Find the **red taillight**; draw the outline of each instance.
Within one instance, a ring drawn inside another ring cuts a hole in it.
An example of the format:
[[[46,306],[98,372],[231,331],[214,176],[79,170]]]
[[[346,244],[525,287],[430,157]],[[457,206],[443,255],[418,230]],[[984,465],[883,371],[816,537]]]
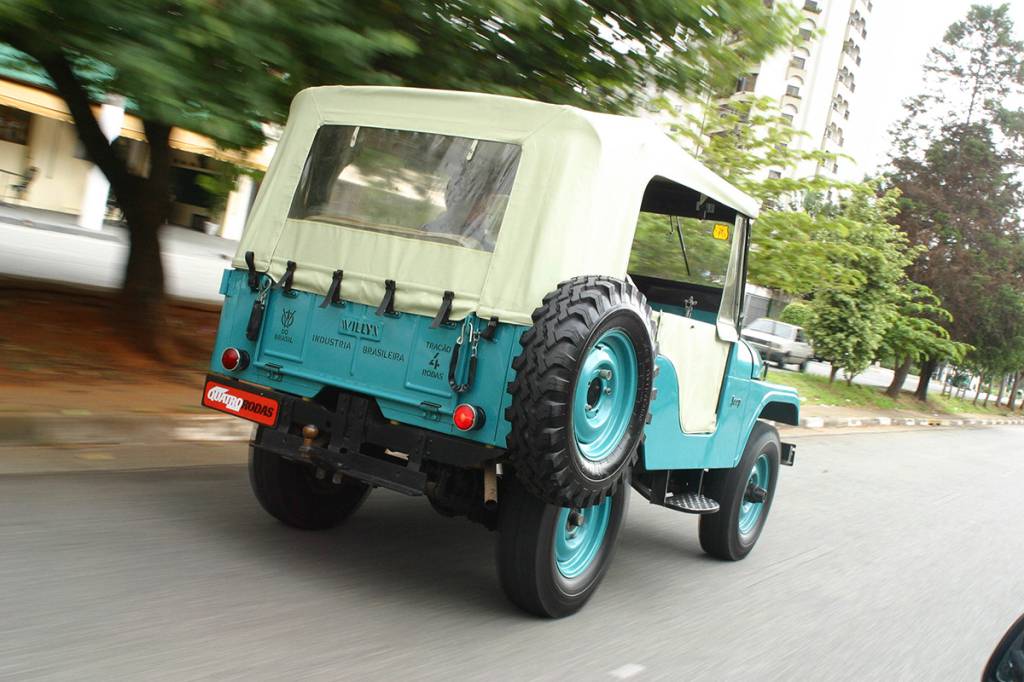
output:
[[[239,371],[246,368],[249,361],[249,357],[247,352],[231,347],[227,347],[223,352],[221,358],[222,366],[229,371]]]
[[[461,404],[455,408],[453,415],[453,422],[457,429],[461,431],[470,431],[480,428],[484,422],[484,412],[478,408],[468,404]]]

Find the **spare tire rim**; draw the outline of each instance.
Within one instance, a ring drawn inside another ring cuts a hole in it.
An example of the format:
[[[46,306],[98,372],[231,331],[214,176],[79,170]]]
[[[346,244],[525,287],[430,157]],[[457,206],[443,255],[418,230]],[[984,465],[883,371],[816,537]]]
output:
[[[580,576],[587,570],[601,549],[611,517],[612,501],[611,497],[606,497],[602,502],[595,506],[584,508],[562,508],[558,516],[555,531],[555,561],[558,572],[565,578],[572,579]]]
[[[625,332],[619,329],[612,329],[601,335],[588,351],[581,365],[573,398],[573,429],[578,450],[587,459],[595,462],[604,460],[611,456],[628,431],[634,412],[638,382],[637,369],[637,356],[633,344]]]
[[[738,522],[738,529],[741,535],[749,535],[755,528],[764,506],[764,501],[754,501],[762,497],[751,493],[759,488],[767,494],[769,484],[770,468],[770,463],[767,455],[761,454],[755,461],[748,479],[741,501]]]

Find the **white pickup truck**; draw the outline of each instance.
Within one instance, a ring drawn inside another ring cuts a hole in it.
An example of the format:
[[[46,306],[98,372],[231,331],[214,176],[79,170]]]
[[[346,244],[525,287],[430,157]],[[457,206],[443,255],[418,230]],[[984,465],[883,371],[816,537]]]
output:
[[[808,363],[813,356],[813,350],[803,329],[798,326],[766,318],[759,318],[742,330],[741,335],[746,342],[758,350],[765,361],[776,362],[781,367],[787,364],[794,364],[799,366],[800,371],[805,371]]]

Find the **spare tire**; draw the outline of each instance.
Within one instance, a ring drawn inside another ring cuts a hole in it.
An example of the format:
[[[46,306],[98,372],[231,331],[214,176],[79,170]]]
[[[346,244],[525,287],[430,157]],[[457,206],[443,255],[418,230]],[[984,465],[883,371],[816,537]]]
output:
[[[656,355],[654,327],[645,297],[632,283],[602,276],[577,277],[560,284],[532,314],[533,326],[521,336],[522,353],[512,362],[516,375],[509,388],[513,400],[505,415],[512,425],[507,441],[509,457],[517,476],[528,491],[547,503],[562,506],[585,507],[595,505],[619,486],[625,473],[635,462],[651,400]]]

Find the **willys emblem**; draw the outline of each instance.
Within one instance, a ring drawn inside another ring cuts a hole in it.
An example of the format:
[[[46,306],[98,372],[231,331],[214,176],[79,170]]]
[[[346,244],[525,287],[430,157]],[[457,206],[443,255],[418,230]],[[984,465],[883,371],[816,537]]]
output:
[[[284,328],[291,327],[294,321],[295,310],[285,308],[282,313],[281,319],[281,323]]]

